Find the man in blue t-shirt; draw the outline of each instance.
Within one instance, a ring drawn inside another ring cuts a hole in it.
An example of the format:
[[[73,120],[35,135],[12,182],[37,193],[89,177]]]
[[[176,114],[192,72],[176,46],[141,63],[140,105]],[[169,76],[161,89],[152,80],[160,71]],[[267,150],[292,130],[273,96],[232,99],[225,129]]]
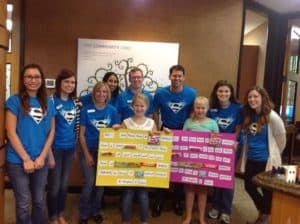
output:
[[[133,97],[138,93],[141,93],[147,96],[149,102],[149,106],[146,112],[146,116],[152,116],[153,112],[154,112],[153,105],[153,98],[151,94],[147,91],[142,89],[143,85],[143,82],[144,78],[142,70],[136,67],[135,67],[130,70],[129,75],[129,79],[130,85],[127,90],[126,90],[120,94],[117,101],[117,105],[118,113],[119,113],[121,117],[121,122],[125,119],[134,115],[133,109],[132,109],[131,105]]]
[[[185,121],[188,118],[193,106],[194,101],[196,96],[196,90],[187,86],[183,85],[185,77],[185,71],[183,65],[173,65],[169,70],[169,78],[171,82],[171,85],[159,89],[156,93],[154,97],[154,107],[155,111],[154,115],[154,119],[158,127],[159,124],[159,115],[161,115],[162,127],[166,127],[170,129],[182,129]],[[177,215],[181,216],[183,212],[182,206],[183,190],[182,184],[177,184],[177,182],[174,186],[174,203],[174,210]],[[165,192],[160,189],[157,192],[156,200],[152,209],[152,216],[155,217],[160,216],[162,207],[163,205]]]

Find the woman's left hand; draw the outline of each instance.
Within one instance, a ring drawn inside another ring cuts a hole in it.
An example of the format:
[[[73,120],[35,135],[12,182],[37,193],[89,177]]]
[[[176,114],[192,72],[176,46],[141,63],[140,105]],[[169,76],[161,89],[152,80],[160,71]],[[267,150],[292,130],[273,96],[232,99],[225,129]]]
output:
[[[40,155],[39,158],[38,156],[34,162],[35,169],[40,169],[44,166],[45,160],[44,162],[44,157],[43,159]]]

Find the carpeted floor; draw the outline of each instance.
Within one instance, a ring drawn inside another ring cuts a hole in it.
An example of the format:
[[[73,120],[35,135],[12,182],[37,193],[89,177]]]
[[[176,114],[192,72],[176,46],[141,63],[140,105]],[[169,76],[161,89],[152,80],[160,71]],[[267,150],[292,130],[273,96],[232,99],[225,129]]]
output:
[[[232,218],[232,224],[243,224],[247,221],[254,221],[257,215],[254,205],[244,190],[243,185],[243,180],[239,178],[236,178],[235,189],[235,193],[233,205]],[[104,219],[103,224],[117,224],[121,223],[119,208],[119,197],[112,195],[106,195],[105,198],[106,205],[103,211],[103,215]],[[162,214],[159,218],[149,218],[149,224],[180,224],[183,218],[178,217],[174,214],[171,206],[169,201],[168,201]],[[70,224],[77,224],[78,214],[78,206],[79,194],[75,193],[69,193],[68,196],[66,213],[66,217],[69,223]],[[11,190],[7,189],[5,192],[5,224],[15,224],[15,216],[14,199],[13,194]],[[132,224],[139,224],[138,207],[136,206],[133,213],[132,220]],[[218,223],[218,221],[207,219],[207,224],[213,224]],[[199,223],[197,220],[197,215],[195,209],[193,224]],[[93,221],[88,222],[93,224]]]

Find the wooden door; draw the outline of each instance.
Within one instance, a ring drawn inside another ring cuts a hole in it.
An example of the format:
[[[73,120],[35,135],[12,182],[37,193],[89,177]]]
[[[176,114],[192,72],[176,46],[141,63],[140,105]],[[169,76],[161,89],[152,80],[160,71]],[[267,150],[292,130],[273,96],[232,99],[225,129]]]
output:
[[[257,69],[258,60],[259,46],[253,45],[244,45],[242,51],[242,58],[240,75],[238,93],[238,98],[242,103],[244,100],[244,98],[248,89],[253,86],[256,85]]]

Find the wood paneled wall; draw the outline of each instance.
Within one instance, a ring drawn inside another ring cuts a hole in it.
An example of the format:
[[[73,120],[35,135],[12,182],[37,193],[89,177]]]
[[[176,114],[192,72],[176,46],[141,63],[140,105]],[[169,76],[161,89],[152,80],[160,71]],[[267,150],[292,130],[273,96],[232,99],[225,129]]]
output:
[[[178,0],[90,0],[86,1],[80,0],[53,0],[49,1],[27,0],[24,3],[24,55],[25,64],[34,62],[40,64],[48,78],[54,78],[61,68],[67,68],[76,71],[77,65],[77,38],[89,38],[115,40],[170,42],[180,42],[179,62],[186,68],[186,84],[192,86],[197,89],[199,95],[209,95],[215,82],[219,79],[227,79],[236,86],[242,25],[243,0],[228,0],[224,1],[214,0],[190,0],[186,1]],[[78,160],[76,158],[71,172],[70,185],[80,185],[82,181],[80,176]]]
[[[228,79],[236,86],[242,22],[242,0],[229,0],[225,1],[213,0],[186,1],[178,0],[166,0],[162,1],[152,0],[91,0],[87,1],[79,0],[53,0],[49,1],[32,0],[24,2],[25,12],[25,37],[24,41],[25,53],[24,58],[25,64],[33,62],[41,64],[47,76],[53,78],[61,68],[66,67],[75,71],[77,66],[77,38],[90,38],[116,40],[173,42],[180,42],[180,55],[179,62],[184,65],[187,71],[186,83],[196,88],[199,94],[208,96],[217,79]]]
[[[6,52],[8,48],[8,38],[9,34],[6,28],[6,7],[7,1],[5,0],[4,1],[0,1],[0,106],[1,104],[0,111],[0,146],[4,145],[5,141],[5,134],[4,125],[5,121],[4,117],[5,109],[4,111],[5,93],[5,83],[6,75],[5,70]],[[0,224],[4,224],[4,172],[5,154],[5,150],[1,146],[0,150]]]

